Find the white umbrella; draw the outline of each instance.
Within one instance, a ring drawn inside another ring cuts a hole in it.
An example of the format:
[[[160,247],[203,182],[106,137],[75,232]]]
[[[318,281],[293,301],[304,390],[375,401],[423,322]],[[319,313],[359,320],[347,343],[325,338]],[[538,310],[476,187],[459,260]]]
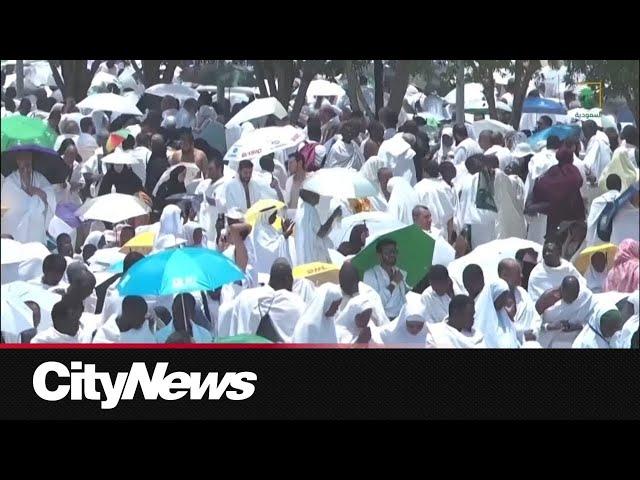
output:
[[[308,87],[306,94],[308,98],[311,97],[323,96],[328,97],[335,96],[339,97],[344,96],[346,92],[341,86],[336,83],[330,82],[326,80],[320,79],[311,81]]]
[[[23,243],[10,239],[3,239],[0,240],[0,264],[5,265],[19,263],[36,258],[43,259],[51,253],[41,242],[35,242]]]
[[[154,196],[158,193],[159,187],[169,179],[172,172],[176,169],[182,166],[186,167],[186,172],[184,182],[185,186],[193,182],[200,174],[200,170],[196,164],[183,162],[175,165],[166,170],[161,176],[156,185],[153,191]]]
[[[281,119],[287,116],[287,111],[277,99],[273,97],[268,97],[255,100],[242,109],[227,122],[226,127],[243,123],[243,122],[271,115],[275,115],[277,118]]]
[[[288,125],[280,127],[268,127],[255,130],[247,133],[229,148],[223,160],[231,162],[235,162],[236,168],[240,160],[248,160],[266,155],[270,153],[294,147],[306,139],[303,130]]]
[[[324,196],[341,198],[345,199],[354,198],[361,198],[377,195],[377,188],[361,174],[355,170],[338,167],[336,168],[325,168],[318,171],[312,175],[303,183],[302,188],[319,194]]]
[[[471,264],[476,264],[480,266],[483,272],[485,284],[488,284],[493,281],[498,279],[497,267],[501,260],[507,258],[515,258],[516,251],[527,248],[531,248],[538,252],[538,258],[541,258],[542,246],[535,242],[519,238],[511,237],[511,238],[492,241],[477,247],[468,254],[455,260],[448,265],[449,276],[455,281],[460,288],[464,288],[462,280],[462,274],[465,267]]]
[[[168,95],[174,97],[182,102],[189,98],[198,99],[199,95],[198,91],[181,84],[156,84],[146,89],[145,93],[156,96],[163,97]]]
[[[21,301],[9,297],[5,292],[5,286],[2,286],[1,312],[0,329],[3,332],[19,335],[23,331],[33,328],[33,313],[31,309]]]
[[[144,215],[150,212],[150,208],[141,200],[134,196],[117,193],[112,193],[94,198],[87,201],[75,212],[77,216],[84,220],[100,220],[111,223],[117,223],[132,218]]]
[[[506,103],[502,101],[497,101],[496,104],[496,109],[511,113],[512,111],[512,107],[511,107]]]
[[[484,89],[483,85],[479,83],[469,83],[464,85],[464,95],[465,109],[478,109],[487,108],[487,102],[483,91]],[[456,105],[456,89],[452,89],[444,98],[446,102],[452,105]]]
[[[99,86],[104,83],[108,85],[111,84],[116,84],[121,89],[121,83],[117,77],[109,73],[100,71],[96,73],[91,82],[90,87]]]
[[[229,101],[232,106],[239,103],[248,102],[249,100],[249,95],[239,92],[225,92],[225,98]],[[215,102],[217,101],[217,94],[212,96],[212,101]]]
[[[489,130],[493,132],[500,133],[504,135],[515,130],[512,126],[508,125],[496,120],[492,119],[484,119],[473,122],[473,127],[477,136],[484,130]]]
[[[92,256],[89,260],[89,264],[93,266],[97,264],[108,267],[124,259],[126,254],[120,252],[120,247],[114,247],[108,248],[98,249]],[[117,272],[112,272],[112,275],[116,273]]]
[[[99,93],[90,96],[77,104],[77,108],[95,111],[106,111],[123,114],[142,116],[143,114],[136,106],[130,98],[121,96],[111,93]]]
[[[231,87],[225,88],[225,95],[228,96],[227,92],[244,94],[248,96],[254,96],[259,94],[259,88],[255,87],[247,87],[237,86],[235,87]],[[199,85],[196,90],[199,92],[205,91],[211,93],[217,93],[217,86],[213,85]]]
[[[109,154],[102,158],[102,163],[118,165],[133,165],[138,163],[138,162],[129,151],[117,150],[110,154]]]
[[[329,237],[336,248],[343,242],[348,241],[354,226],[360,224],[366,224],[370,236],[374,236],[383,231],[396,230],[406,226],[391,215],[385,212],[363,212],[345,217],[340,221],[340,226],[333,228],[329,234]]]

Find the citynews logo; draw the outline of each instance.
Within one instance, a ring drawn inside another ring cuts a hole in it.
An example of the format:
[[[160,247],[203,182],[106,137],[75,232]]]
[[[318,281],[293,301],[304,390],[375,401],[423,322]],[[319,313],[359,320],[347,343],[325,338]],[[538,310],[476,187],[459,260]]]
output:
[[[252,372],[225,372],[221,379],[219,372],[210,372],[202,379],[202,372],[174,372],[167,374],[168,362],[157,363],[150,377],[145,362],[134,362],[128,372],[118,372],[113,380],[109,372],[96,372],[95,364],[82,364],[82,362],[71,362],[70,369],[60,362],[51,361],[41,364],[33,373],[33,389],[41,399],[54,402],[62,400],[70,394],[71,400],[87,400],[100,401],[101,410],[114,409],[121,400],[133,400],[139,386],[145,400],[156,400],[160,398],[167,401],[179,400],[189,394],[190,400],[202,400],[208,391],[208,400],[219,400],[224,394],[228,400],[245,400],[252,396],[256,388],[251,382],[257,381],[257,375]],[[56,375],[56,381],[47,385],[48,374]],[[98,383],[102,386],[102,393],[95,389]]]

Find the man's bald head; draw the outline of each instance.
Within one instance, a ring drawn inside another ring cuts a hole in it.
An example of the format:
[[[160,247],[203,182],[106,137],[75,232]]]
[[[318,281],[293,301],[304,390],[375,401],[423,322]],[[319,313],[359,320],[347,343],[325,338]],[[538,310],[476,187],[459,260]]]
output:
[[[358,292],[359,275],[357,269],[349,262],[345,262],[342,266],[339,273],[339,281],[341,288],[345,294],[351,296]]]
[[[522,280],[522,269],[520,263],[516,260],[511,258],[507,258],[500,261],[498,265],[498,274],[500,278],[506,281],[512,291],[521,286]]]
[[[484,151],[485,151],[490,148],[493,144],[492,140],[493,132],[490,130],[485,130],[481,131],[478,137],[478,143],[482,149]]]
[[[563,302],[564,301],[567,303],[573,303],[577,298],[579,294],[580,290],[580,285],[578,279],[574,276],[566,276],[563,280],[561,284],[560,291]]]

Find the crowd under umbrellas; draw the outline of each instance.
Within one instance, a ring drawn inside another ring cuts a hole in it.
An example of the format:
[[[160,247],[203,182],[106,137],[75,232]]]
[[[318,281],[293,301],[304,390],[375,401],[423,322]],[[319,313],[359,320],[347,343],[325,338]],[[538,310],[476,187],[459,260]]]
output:
[[[146,86],[116,61],[101,64],[84,99],[63,99],[57,91],[36,102],[16,98],[11,85],[2,85],[2,343],[263,343],[350,345],[398,348],[638,348],[639,233],[638,131],[634,121],[593,107],[588,91],[566,96],[574,87],[531,82],[518,130],[508,124],[514,100],[508,82],[498,77],[496,92],[486,92],[480,83],[464,86],[464,121],[455,121],[456,91],[441,98],[409,84],[400,112],[384,106],[374,119],[351,107],[345,86],[321,77],[311,81],[297,122],[289,120],[297,89],[287,106],[249,86],[224,89],[188,84],[175,77],[174,83]],[[487,96],[493,95],[499,118],[489,118]]]

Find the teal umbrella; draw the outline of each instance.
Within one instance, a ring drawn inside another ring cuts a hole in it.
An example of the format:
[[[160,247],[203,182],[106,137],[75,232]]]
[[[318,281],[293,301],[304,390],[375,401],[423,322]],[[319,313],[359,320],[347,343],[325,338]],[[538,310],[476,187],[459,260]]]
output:
[[[435,248],[435,240],[416,225],[406,227],[383,234],[373,240],[359,253],[351,261],[358,271],[361,279],[366,271],[381,263],[375,248],[379,240],[386,239],[391,239],[396,242],[398,250],[396,267],[407,272],[406,284],[411,287],[417,284],[428,272],[432,264]]]
[[[231,343],[246,344],[250,344],[257,343],[255,344],[274,343],[269,340],[263,337],[257,335],[247,334],[242,334],[238,335],[225,337],[221,337],[214,340],[214,343]]]

